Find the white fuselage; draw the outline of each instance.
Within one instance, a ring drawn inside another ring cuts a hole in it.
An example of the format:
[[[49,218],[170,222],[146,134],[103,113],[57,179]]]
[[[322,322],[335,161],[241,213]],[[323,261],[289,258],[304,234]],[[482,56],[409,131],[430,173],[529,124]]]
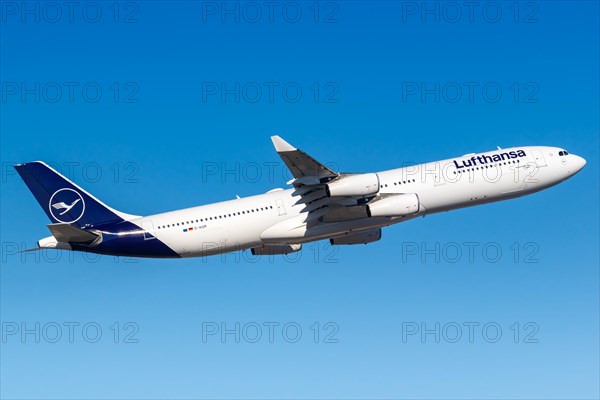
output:
[[[301,189],[276,189],[264,194],[144,217],[129,221],[149,232],[148,240],[158,239],[183,257],[203,256],[258,247],[266,244],[303,243],[339,236],[354,232],[386,226],[424,215],[527,195],[560,183],[578,172],[586,163],[582,158],[571,154],[559,156],[560,148],[539,146],[504,149],[379,172],[380,189],[379,194],[413,193],[417,195],[420,205],[419,213],[406,217],[370,217],[347,221],[311,224],[319,215],[318,207],[313,207],[311,214],[307,212],[306,197],[301,201]],[[513,158],[501,155],[522,151],[524,155]],[[326,203],[330,199],[322,198],[315,201]]]

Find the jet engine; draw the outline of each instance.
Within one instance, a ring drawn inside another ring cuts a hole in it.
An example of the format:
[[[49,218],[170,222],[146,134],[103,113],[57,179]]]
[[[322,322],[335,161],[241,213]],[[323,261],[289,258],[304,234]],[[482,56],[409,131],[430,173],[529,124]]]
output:
[[[326,193],[328,197],[349,196],[356,196],[363,197],[376,194],[379,190],[380,183],[378,175],[375,173],[369,173],[365,174],[346,175],[328,183],[326,186]]]
[[[404,194],[392,195],[381,198],[368,203],[367,208],[367,212],[370,217],[395,217],[411,215],[419,212],[420,206],[418,196],[413,193],[411,194]]]

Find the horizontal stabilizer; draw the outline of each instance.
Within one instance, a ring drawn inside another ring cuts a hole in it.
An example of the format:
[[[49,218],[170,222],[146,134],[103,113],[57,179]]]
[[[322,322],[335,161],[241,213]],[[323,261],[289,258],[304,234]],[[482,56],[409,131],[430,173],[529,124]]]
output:
[[[38,247],[34,248],[18,251],[20,252],[17,253],[24,253],[31,252],[35,251],[44,250],[44,248]]]
[[[70,243],[70,242],[85,243],[92,242],[100,237],[100,235],[84,230],[72,225],[65,223],[59,223],[57,224],[51,224],[47,225],[50,231],[58,243],[59,242]]]

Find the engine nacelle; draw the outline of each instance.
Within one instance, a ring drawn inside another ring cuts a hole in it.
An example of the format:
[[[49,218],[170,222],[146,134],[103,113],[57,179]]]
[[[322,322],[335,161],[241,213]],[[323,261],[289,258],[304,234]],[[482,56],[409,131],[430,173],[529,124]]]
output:
[[[330,243],[333,245],[344,245],[361,244],[365,244],[377,241],[381,239],[381,228],[371,229],[371,230],[348,234],[344,236],[330,239]]]
[[[344,176],[336,180],[331,182],[326,185],[326,193],[328,197],[357,196],[363,197],[373,195],[378,193],[380,185],[379,178],[376,173],[368,173],[366,174],[360,174]]]
[[[420,208],[418,196],[415,194],[401,194],[397,195],[392,195],[370,202],[367,206],[367,212],[370,217],[393,217],[406,216],[418,213]]]
[[[302,246],[301,244],[280,244],[282,245],[276,244],[271,245],[267,244],[260,247],[251,248],[252,255],[279,255],[286,254],[299,251],[301,250]]]

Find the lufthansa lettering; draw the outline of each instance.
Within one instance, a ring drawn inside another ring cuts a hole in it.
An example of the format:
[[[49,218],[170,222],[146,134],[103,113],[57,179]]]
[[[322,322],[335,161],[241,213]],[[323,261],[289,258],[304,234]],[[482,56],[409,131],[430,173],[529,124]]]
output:
[[[458,169],[480,165],[485,165],[489,163],[499,162],[501,161],[518,158],[525,157],[526,155],[525,151],[521,150],[516,150],[497,154],[489,155],[482,155],[474,156],[469,159],[459,161],[455,160],[453,161],[456,168]]]

